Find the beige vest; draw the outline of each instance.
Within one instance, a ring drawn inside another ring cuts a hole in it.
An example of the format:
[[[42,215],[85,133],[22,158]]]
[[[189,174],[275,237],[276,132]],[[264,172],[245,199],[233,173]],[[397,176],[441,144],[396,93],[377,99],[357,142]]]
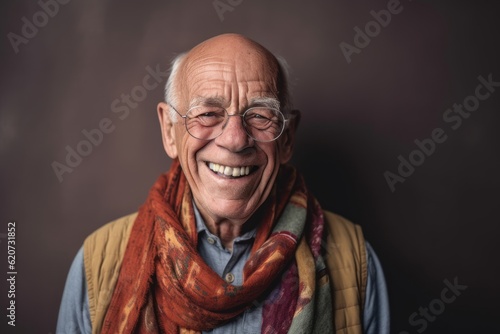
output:
[[[325,261],[330,273],[334,314],[334,326],[337,334],[355,334],[362,333],[362,317],[367,277],[367,268],[365,242],[360,226],[352,223],[341,216],[325,211],[325,219],[328,232],[327,237]],[[93,334],[99,333],[116,284],[129,236],[137,213],[134,213],[111,222],[103,226],[87,237],[84,243],[84,262],[89,302],[89,308]]]

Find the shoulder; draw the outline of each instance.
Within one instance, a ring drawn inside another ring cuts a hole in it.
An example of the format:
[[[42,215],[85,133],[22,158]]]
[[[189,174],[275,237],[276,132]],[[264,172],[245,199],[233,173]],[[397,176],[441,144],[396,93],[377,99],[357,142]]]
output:
[[[326,245],[325,256],[326,263],[333,276],[333,289],[340,292],[355,289],[359,305],[363,305],[368,274],[367,269],[367,257],[366,242],[364,238],[361,226],[352,222],[341,215],[327,211],[324,211]]]
[[[92,279],[92,276],[112,273],[111,276],[113,276],[116,269],[120,266],[128,241],[137,213],[133,213],[112,221],[104,225],[95,231],[86,238],[83,244],[83,258],[87,279]]]
[[[88,250],[101,246],[107,248],[118,247],[120,244],[127,243],[130,231],[137,216],[137,212],[135,212],[107,223],[96,230],[85,239],[84,244],[84,248]]]
[[[87,237],[84,242],[83,249],[83,257],[88,297],[89,313],[93,328],[100,328],[102,324],[103,315],[109,304],[119,272],[130,234],[134,222],[138,213],[133,213],[110,222],[102,226]]]
[[[344,217],[338,214],[325,210],[323,212],[324,215],[325,225],[327,232],[327,237],[332,238],[334,242],[339,243],[343,242],[345,246],[351,245],[351,246],[364,248],[364,244],[365,242],[361,226],[352,222]]]

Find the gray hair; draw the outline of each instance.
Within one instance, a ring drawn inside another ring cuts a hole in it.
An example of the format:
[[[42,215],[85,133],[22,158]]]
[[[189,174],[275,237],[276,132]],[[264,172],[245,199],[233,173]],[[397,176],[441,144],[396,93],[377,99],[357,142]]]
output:
[[[178,78],[179,70],[185,57],[188,53],[186,52],[179,54],[173,58],[169,72],[169,76],[165,86],[165,100],[169,107],[170,118],[173,122],[177,122],[177,113],[171,106],[180,106],[180,94],[178,88]],[[290,90],[289,66],[286,60],[281,56],[275,56],[278,62],[279,70],[277,81],[277,86],[279,90],[278,94],[278,98],[280,102],[280,109],[286,117],[289,115],[293,107],[292,97]]]
[[[177,77],[182,63],[187,53],[185,52],[177,55],[171,62],[170,73],[165,86],[165,101],[169,106],[170,118],[173,122],[177,122],[177,114],[171,105],[180,106],[180,95],[177,85],[178,81]]]
[[[279,90],[278,95],[280,102],[280,108],[286,118],[290,113],[293,108],[293,105],[290,80],[290,68],[285,58],[279,55],[275,56],[277,60],[279,67],[278,79],[277,86]]]

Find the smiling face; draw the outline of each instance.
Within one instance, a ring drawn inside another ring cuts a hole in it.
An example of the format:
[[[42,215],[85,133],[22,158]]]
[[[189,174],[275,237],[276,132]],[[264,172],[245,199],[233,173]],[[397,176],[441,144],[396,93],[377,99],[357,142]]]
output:
[[[171,122],[167,104],[159,103],[158,109],[164,145],[168,155],[172,158],[178,157],[192,192],[196,204],[204,219],[209,223],[217,223],[228,220],[241,225],[258,209],[268,196],[276,178],[280,164],[288,161],[291,157],[294,127],[288,127],[281,137],[273,142],[257,142],[247,135],[240,117],[230,117],[221,135],[209,141],[196,139],[187,133],[183,120],[179,117],[176,123]],[[193,106],[208,103],[226,108],[229,114],[241,114],[250,107],[278,100],[278,87],[276,86],[279,69],[276,59],[266,50],[256,43],[238,35],[231,34],[215,37],[197,46],[187,54],[180,68],[178,84],[181,105],[174,107],[183,115]]]

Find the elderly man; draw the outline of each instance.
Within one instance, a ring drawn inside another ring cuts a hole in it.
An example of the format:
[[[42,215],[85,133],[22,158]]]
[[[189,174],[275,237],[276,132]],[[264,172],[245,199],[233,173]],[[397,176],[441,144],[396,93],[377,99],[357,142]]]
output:
[[[224,34],[205,41],[174,60],[166,88],[166,102],[160,102],[157,108],[164,148],[173,161],[168,172],[160,176],[153,186],[145,203],[138,212],[105,225],[86,238],[71,267],[63,295],[57,326],[58,333],[374,333],[389,333],[389,321],[387,294],[383,273],[374,251],[364,238],[360,227],[339,216],[324,210],[308,191],[303,179],[293,167],[287,164],[292,155],[295,132],[301,115],[290,104],[285,63],[256,42],[238,34]]]

